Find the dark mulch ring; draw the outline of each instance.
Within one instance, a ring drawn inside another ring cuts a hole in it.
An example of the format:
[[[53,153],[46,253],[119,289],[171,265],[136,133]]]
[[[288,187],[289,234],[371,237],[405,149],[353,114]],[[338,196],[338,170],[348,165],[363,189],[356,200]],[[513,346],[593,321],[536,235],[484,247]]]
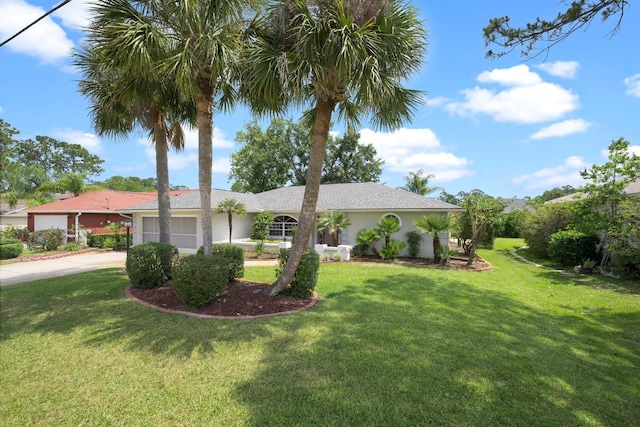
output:
[[[216,297],[207,305],[198,309],[191,309],[183,305],[176,295],[170,283],[156,289],[140,289],[132,287],[127,288],[128,295],[147,305],[157,308],[164,311],[195,315],[199,317],[223,317],[232,318],[261,317],[269,315],[282,314],[296,312],[313,306],[318,298],[297,298],[284,295],[278,295],[271,297],[261,292],[269,286],[268,284],[243,280],[236,280],[229,284],[225,293]]]

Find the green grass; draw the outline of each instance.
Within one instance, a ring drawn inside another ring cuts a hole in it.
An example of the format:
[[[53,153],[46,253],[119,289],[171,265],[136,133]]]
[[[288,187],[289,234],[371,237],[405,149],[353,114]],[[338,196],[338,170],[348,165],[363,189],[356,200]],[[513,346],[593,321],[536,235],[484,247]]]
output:
[[[0,383],[0,421],[7,426],[40,425],[209,425],[232,426],[281,425],[353,426],[430,425],[613,426],[636,425],[640,417],[640,286],[628,283],[625,294],[602,288],[598,279],[583,281],[518,261],[508,254],[515,241],[499,240],[494,251],[483,250],[480,254],[495,267],[489,272],[450,271],[393,265],[341,263],[322,264],[318,289],[323,299],[311,310],[292,315],[253,320],[205,320],[156,312],[124,298],[127,277],[111,269],[3,288],[1,296]],[[267,281],[274,279],[273,267],[246,268],[246,278]]]

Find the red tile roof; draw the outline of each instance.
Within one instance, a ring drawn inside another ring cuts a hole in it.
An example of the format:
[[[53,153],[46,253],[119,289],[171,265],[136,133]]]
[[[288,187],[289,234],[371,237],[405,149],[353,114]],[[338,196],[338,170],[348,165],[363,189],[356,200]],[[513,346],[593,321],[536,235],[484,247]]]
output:
[[[130,207],[157,200],[157,192],[131,192],[108,190],[101,190],[82,194],[78,196],[30,208],[25,211],[30,213],[49,212],[114,212],[119,209]],[[181,190],[179,191],[170,191],[171,197],[193,191],[194,190]]]

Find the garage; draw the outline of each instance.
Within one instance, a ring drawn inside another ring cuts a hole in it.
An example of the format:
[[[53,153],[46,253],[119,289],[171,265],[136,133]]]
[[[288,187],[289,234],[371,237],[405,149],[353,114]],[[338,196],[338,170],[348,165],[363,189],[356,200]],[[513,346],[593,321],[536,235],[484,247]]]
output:
[[[65,240],[66,242],[67,228],[67,215],[34,215],[34,231],[44,230],[54,228],[65,230]]]

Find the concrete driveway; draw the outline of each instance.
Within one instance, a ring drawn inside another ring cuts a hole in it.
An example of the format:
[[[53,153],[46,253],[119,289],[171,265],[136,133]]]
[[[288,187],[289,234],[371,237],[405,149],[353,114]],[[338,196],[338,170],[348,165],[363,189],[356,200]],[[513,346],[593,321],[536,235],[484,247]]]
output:
[[[0,286],[4,286],[41,279],[46,278],[63,276],[98,269],[115,267],[124,269],[126,261],[126,252],[108,251],[110,252],[92,252],[52,259],[36,261],[26,261],[0,265]],[[245,262],[245,266],[272,266],[277,265],[277,260],[250,260]]]
[[[110,252],[92,252],[67,256],[59,258],[35,261],[26,261],[0,265],[0,286],[5,286],[35,280],[51,277],[63,276],[93,270],[113,267],[124,268],[126,260],[126,252],[108,251]]]

